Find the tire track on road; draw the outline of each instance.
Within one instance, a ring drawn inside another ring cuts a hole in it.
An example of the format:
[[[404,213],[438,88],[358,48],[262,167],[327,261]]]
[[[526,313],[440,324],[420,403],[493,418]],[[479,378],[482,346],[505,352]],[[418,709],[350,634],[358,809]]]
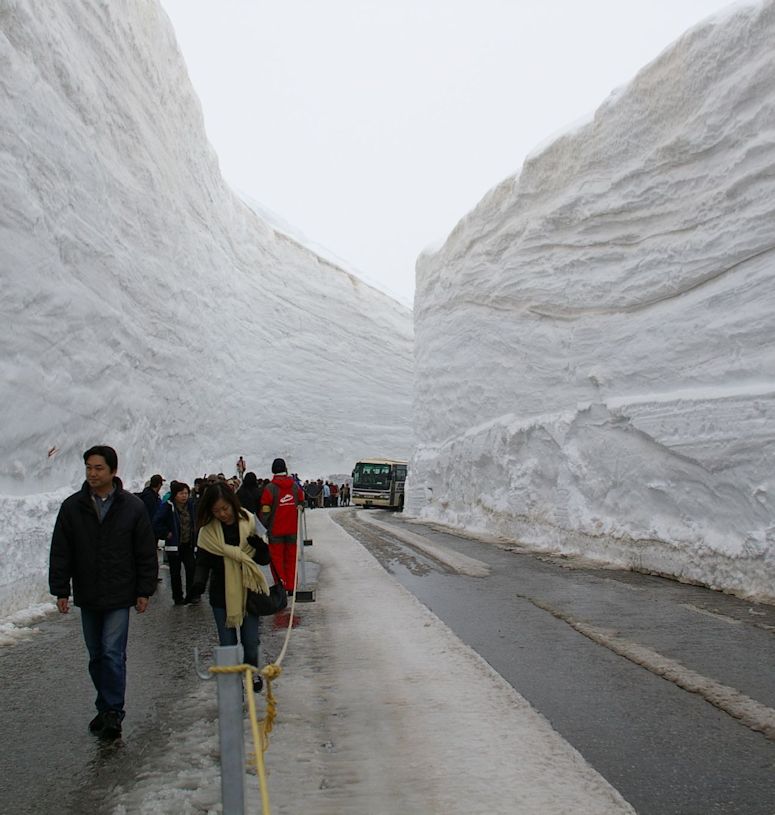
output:
[[[516,595],[565,623],[589,639],[685,690],[699,695],[709,703],[751,729],[762,734],[770,740],[775,741],[775,710],[731,687],[711,679],[652,649],[621,637],[613,631],[579,621],[557,609],[531,596]]]

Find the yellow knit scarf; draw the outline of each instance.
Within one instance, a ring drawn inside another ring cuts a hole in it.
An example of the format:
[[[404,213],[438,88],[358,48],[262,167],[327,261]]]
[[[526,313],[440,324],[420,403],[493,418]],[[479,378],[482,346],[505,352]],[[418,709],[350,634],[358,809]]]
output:
[[[255,515],[250,514],[248,519],[239,518],[239,536],[240,542],[238,547],[226,544],[220,520],[213,519],[200,530],[197,542],[198,546],[210,553],[224,558],[225,591],[226,603],[226,627],[233,628],[240,627],[244,619],[247,593],[247,589],[268,595],[269,589],[267,581],[260,569],[253,559],[256,550],[247,543],[247,537],[256,531]]]

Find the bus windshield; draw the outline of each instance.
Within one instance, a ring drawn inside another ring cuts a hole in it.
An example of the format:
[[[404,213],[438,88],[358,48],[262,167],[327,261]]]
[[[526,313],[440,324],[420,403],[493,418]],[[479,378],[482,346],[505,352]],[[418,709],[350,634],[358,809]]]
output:
[[[355,469],[353,475],[353,487],[369,487],[387,489],[390,487],[391,475],[391,466],[387,464],[360,462],[355,465]]]

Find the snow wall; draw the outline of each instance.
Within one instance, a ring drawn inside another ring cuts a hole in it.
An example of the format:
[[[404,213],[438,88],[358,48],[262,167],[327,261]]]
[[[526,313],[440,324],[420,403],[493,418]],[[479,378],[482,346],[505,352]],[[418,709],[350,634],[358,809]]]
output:
[[[232,472],[240,454],[258,474],[268,474],[273,457],[285,456],[290,468],[309,478],[350,471],[355,460],[366,454],[408,458],[411,449],[412,311],[266,224],[224,183],[171,24],[156,0],[0,1],[0,273],[3,282],[0,303],[0,427],[0,615],[46,595],[45,572],[54,511],[63,497],[83,482],[82,452],[94,443],[112,444],[119,453],[119,474],[136,489],[154,472],[188,480],[204,472]]]
[[[605,102],[590,121],[529,156],[520,173],[497,186],[462,220],[439,250],[418,258],[415,309],[415,449],[406,509],[420,517],[471,530],[484,530],[527,545],[674,576],[749,596],[775,599],[775,97],[775,2],[738,7],[689,31]]]

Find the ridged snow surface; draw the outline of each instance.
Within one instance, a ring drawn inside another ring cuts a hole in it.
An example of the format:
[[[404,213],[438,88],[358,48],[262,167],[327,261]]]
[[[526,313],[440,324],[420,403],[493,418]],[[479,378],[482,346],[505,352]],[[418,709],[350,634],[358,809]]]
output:
[[[154,472],[189,479],[205,471],[233,472],[237,456],[244,455],[250,469],[266,474],[274,456],[283,455],[292,469],[310,477],[350,471],[355,459],[363,455],[408,456],[411,449],[412,328],[411,311],[267,224],[225,185],[204,131],[202,116],[169,22],[156,0],[58,2],[54,0],[0,0],[0,275],[0,382],[0,492],[10,497],[0,500],[2,592],[21,594],[15,581],[45,563],[53,507],[83,479],[82,452],[93,443],[111,443],[119,452],[119,474],[135,486]]]
[[[775,1],[736,8],[689,31],[598,109],[592,120],[528,157],[519,176],[505,180],[462,220],[439,251],[420,257],[415,305],[415,431],[418,443],[411,471],[408,511],[457,526],[490,531],[544,549],[559,550],[698,581],[745,594],[775,598],[775,117]]]

